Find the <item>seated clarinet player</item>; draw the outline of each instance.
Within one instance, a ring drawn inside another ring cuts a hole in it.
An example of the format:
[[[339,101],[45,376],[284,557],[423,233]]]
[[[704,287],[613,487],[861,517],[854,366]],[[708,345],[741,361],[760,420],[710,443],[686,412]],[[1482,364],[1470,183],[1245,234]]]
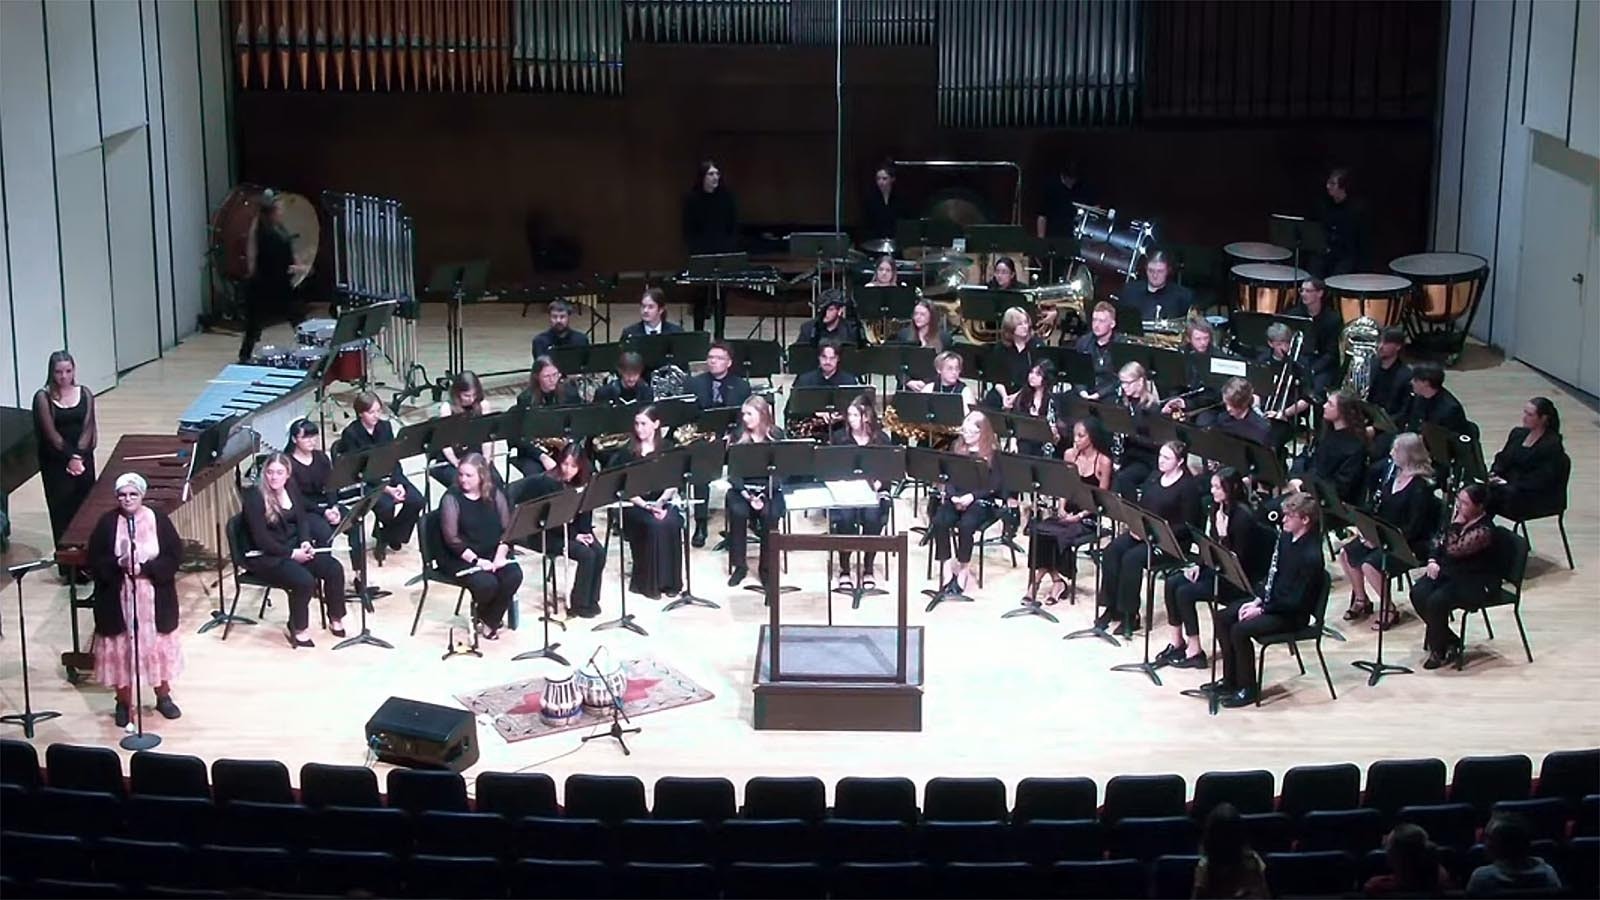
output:
[[[603,384],[595,391],[593,402],[597,405],[622,405],[635,403],[648,405],[656,400],[652,384],[643,379],[644,365],[641,355],[631,351],[625,351],[619,355],[616,378]]]
[[[383,488],[383,494],[373,507],[380,526],[375,538],[383,541],[390,550],[398,550],[408,543],[424,508],[424,495],[405,477],[401,463],[397,461]],[[368,390],[357,395],[352,405],[357,418],[342,432],[339,442],[344,453],[363,452],[394,442],[395,437],[391,423],[382,416],[382,404],[377,395]]]
[[[1076,509],[1063,499],[1042,507],[1030,524],[1029,563],[1033,576],[1023,603],[1038,597],[1045,580],[1052,582],[1049,592],[1041,599],[1044,605],[1055,605],[1074,584],[1076,577],[1076,548],[1091,539],[1097,533],[1092,521],[1092,511]],[[1074,468],[1080,480],[1091,487],[1107,490],[1111,489],[1113,470],[1110,437],[1098,419],[1087,417],[1071,424],[1071,445],[1064,442],[1063,460]]]
[[[1249,596],[1208,567],[1192,565],[1167,577],[1165,583],[1165,601],[1170,633],[1168,646],[1155,659],[1156,665],[1178,668],[1204,668],[1208,663],[1200,642],[1197,603],[1213,599],[1227,604],[1245,599]],[[1216,540],[1238,557],[1242,568],[1253,584],[1265,579],[1272,547],[1273,533],[1249,505],[1244,477],[1232,467],[1225,467],[1210,476],[1210,490],[1213,504],[1209,527]]]
[[[1053,429],[1057,420],[1054,391],[1056,376],[1056,367],[1050,359],[1041,359],[1027,371],[1022,388],[1012,395],[1007,411],[1013,414],[1043,420]],[[1047,445],[1039,441],[1019,438],[1017,442],[1017,452],[1022,455],[1037,456],[1050,456],[1045,451]]]
[[[316,553],[314,524],[319,515],[306,507],[291,486],[292,463],[284,454],[274,454],[265,461],[259,485],[242,493],[242,506],[250,544],[244,564],[246,570],[289,594],[290,620],[285,636],[291,648],[309,648],[315,646],[309,637],[309,607],[314,588],[320,583],[330,631],[335,637],[344,637],[345,581],[343,566],[328,552]]]
[[[940,493],[930,498],[935,503],[928,532],[935,544],[935,556],[941,563],[951,558],[953,542],[955,560],[951,577],[940,589],[944,595],[964,595],[972,583],[971,561],[977,534],[997,518],[1005,499],[1000,471],[994,464],[997,451],[997,440],[988,419],[980,412],[972,411],[967,414],[961,426],[959,442],[954,452],[977,457],[990,467],[988,483],[977,487],[942,488]]]
[[[471,417],[483,414],[484,392],[478,376],[473,371],[464,371],[457,374],[451,383],[447,400],[439,407],[438,416],[460,415]],[[493,443],[485,442],[479,447],[475,448],[464,445],[437,448],[430,455],[429,475],[448,489],[455,485],[457,468],[461,459],[474,452],[478,452],[487,460],[493,460]]]
[[[329,483],[332,473],[331,459],[320,448],[320,430],[315,422],[302,418],[293,422],[289,429],[289,439],[284,451],[291,464],[291,488],[297,492],[313,515],[314,541],[319,545],[327,545],[332,538],[334,528],[342,521],[343,511],[338,502],[338,493]],[[352,554],[356,551],[357,541],[352,530]]]
[[[478,636],[488,640],[496,640],[505,617],[514,602],[523,577],[519,566],[511,557],[512,547],[501,539],[511,522],[511,504],[494,471],[480,454],[469,454],[459,463],[457,482],[440,503],[440,524],[444,545],[451,558],[440,562],[450,572],[472,571],[462,577],[471,596],[473,618]]]
[[[1312,476],[1332,486],[1340,499],[1348,505],[1359,501],[1368,466],[1366,420],[1363,408],[1353,394],[1341,391],[1330,394],[1323,405],[1322,428],[1308,455],[1298,458],[1290,471],[1293,475],[1287,485],[1290,491],[1303,491],[1303,476]]]
[[[1208,685],[1226,692],[1222,704],[1230,709],[1253,705],[1259,695],[1252,639],[1256,636],[1297,630],[1309,624],[1326,574],[1318,528],[1320,512],[1315,499],[1304,492],[1287,496],[1282,503],[1282,529],[1275,542],[1266,583],[1256,598],[1219,608],[1213,618],[1225,667],[1221,685]]]
[[[838,289],[828,289],[822,293],[817,317],[804,323],[801,327],[796,344],[815,347],[825,340],[838,345],[863,346],[866,342],[856,323],[848,318],[846,314],[848,303],[845,293]]]
[[[925,393],[961,395],[964,409],[971,409],[975,404],[975,395],[968,385],[962,380],[963,364],[961,355],[949,350],[940,352],[935,358],[934,363],[937,378],[933,381],[909,380],[904,387],[910,391]]]
[[[1414,555],[1425,559],[1427,543],[1438,527],[1439,503],[1434,495],[1433,472],[1430,456],[1421,437],[1409,432],[1397,436],[1390,450],[1391,473],[1384,479],[1372,504],[1373,515],[1398,527]],[[1345,545],[1339,556],[1339,562],[1351,587],[1350,607],[1343,616],[1346,621],[1358,620],[1372,613],[1373,605],[1369,598],[1368,584],[1382,586],[1387,578],[1401,575],[1407,570],[1404,564],[1386,556],[1382,549],[1370,546],[1359,537]],[[1386,629],[1399,621],[1399,613],[1391,602],[1373,623],[1373,630]]]
[[[707,352],[704,371],[689,377],[688,384],[699,410],[741,406],[751,395],[751,387],[746,378],[732,373],[734,359],[731,347],[726,342],[712,342]],[[694,509],[695,524],[691,544],[697,549],[706,544],[710,510],[707,503],[698,503]],[[694,483],[695,496],[702,500],[708,497],[709,481]]]
[[[1120,496],[1132,499],[1141,485],[1145,483],[1155,468],[1158,451],[1156,444],[1139,429],[1135,434],[1120,435],[1120,440],[1114,440],[1114,448],[1120,443],[1120,451],[1114,454],[1118,459],[1119,467],[1113,481],[1115,489]],[[1129,362],[1122,367],[1117,375],[1119,382],[1114,402],[1128,411],[1137,425],[1146,417],[1158,414],[1161,407],[1157,389],[1148,377],[1144,366],[1137,362]]]
[[[574,307],[566,300],[556,299],[549,304],[548,313],[550,326],[547,330],[536,335],[532,341],[532,357],[548,356],[552,349],[587,346],[590,342],[587,333],[570,328],[570,319]]]
[[[1080,393],[1087,399],[1096,400],[1110,397],[1117,388],[1118,374],[1110,349],[1113,344],[1121,342],[1116,329],[1116,308],[1110,302],[1100,301],[1093,308],[1090,319],[1090,331],[1079,338],[1074,345],[1074,349],[1089,356],[1093,369],[1093,383],[1084,387]]]
[[[1161,446],[1157,459],[1157,467],[1140,488],[1138,503],[1153,515],[1168,522],[1181,546],[1190,542],[1190,530],[1202,524],[1199,478],[1191,474],[1186,461],[1187,447],[1179,441],[1169,441]],[[1109,544],[1103,555],[1103,567],[1098,605],[1103,609],[1095,621],[1096,628],[1107,629],[1114,620],[1122,622],[1118,633],[1129,638],[1140,626],[1140,589],[1143,584],[1150,551],[1142,540],[1130,531],[1120,535]]]
[[[829,532],[833,534],[877,536],[883,533],[888,517],[890,501],[882,483],[873,482],[871,488],[880,495],[878,505],[871,507],[833,508],[828,511]],[[832,444],[861,447],[890,445],[889,437],[881,428],[874,403],[867,396],[859,396],[852,401],[846,411],[846,428],[833,436]],[[851,557],[850,551],[840,551],[838,555],[840,570],[836,590],[845,594],[854,590],[850,567]],[[864,592],[875,588],[875,553],[867,550],[864,554],[861,585]]]
[[[1460,637],[1449,628],[1453,612],[1458,609],[1471,613],[1480,609],[1499,587],[1504,563],[1495,549],[1495,530],[1489,510],[1490,491],[1485,484],[1470,484],[1457,493],[1452,518],[1428,554],[1426,574],[1414,582],[1411,594],[1413,607],[1427,626],[1423,646],[1429,653],[1423,667],[1429,670],[1457,662],[1464,650]]]
[[[1494,457],[1490,470],[1489,490],[1495,513],[1516,521],[1566,508],[1566,497],[1560,494],[1566,487],[1559,479],[1562,467],[1571,468],[1563,444],[1559,411],[1547,397],[1533,397],[1523,406],[1520,426],[1511,430],[1504,446]]]
[[[895,343],[933,349],[939,353],[953,346],[953,337],[945,326],[943,314],[929,301],[924,299],[917,301],[913,308],[911,322],[901,329],[896,336]]]
[[[999,409],[1009,408],[1017,394],[1025,387],[1028,374],[1042,358],[1042,343],[1032,335],[1032,323],[1026,311],[1016,306],[1006,310],[1002,317],[999,338],[988,364],[992,370],[989,374],[995,379],[995,385],[986,399],[986,404]]]
[[[731,570],[728,586],[739,586],[748,575],[748,557],[747,550],[749,529],[754,522],[763,536],[770,532],[782,512],[782,498],[765,479],[750,480],[730,476],[725,502],[728,535],[726,543]],[[742,404],[735,443],[739,444],[781,441],[784,437],[782,430],[775,427],[772,408],[764,397],[752,396]],[[763,586],[768,585],[771,574],[767,566],[767,555],[763,552],[758,558],[758,579]]]
[[[1208,385],[1216,331],[1206,319],[1189,319],[1185,326],[1185,343],[1182,349],[1185,375],[1182,392],[1164,402],[1162,410],[1165,415],[1192,419],[1199,425],[1210,426],[1217,415],[1215,409],[1221,402],[1220,392]]]
[[[622,523],[633,561],[629,589],[652,600],[676,598],[683,588],[682,557],[683,519],[676,505],[677,488],[668,488],[647,495],[630,498],[623,512]],[[619,466],[649,457],[669,447],[671,439],[664,435],[659,414],[654,406],[646,406],[635,413],[630,441],[614,456],[613,465]]]
[[[569,524],[529,536],[528,545],[552,558],[565,555],[576,564],[567,604],[569,617],[593,618],[599,615],[601,580],[607,547],[593,533],[593,511],[585,511],[577,514]],[[567,488],[583,490],[592,478],[592,465],[580,442],[570,442],[555,454],[555,464],[546,474],[532,476],[523,492],[524,501],[545,497]]]

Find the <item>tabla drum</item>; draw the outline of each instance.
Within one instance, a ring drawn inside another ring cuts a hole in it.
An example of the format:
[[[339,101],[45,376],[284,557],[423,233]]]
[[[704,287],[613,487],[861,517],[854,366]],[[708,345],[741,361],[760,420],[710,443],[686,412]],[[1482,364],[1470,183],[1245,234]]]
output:
[[[620,702],[625,696],[628,685],[627,674],[621,662],[604,653],[597,655],[593,665],[599,671],[599,675],[593,670],[587,668],[578,670],[574,676],[582,697],[583,706],[595,709],[610,709],[613,704],[613,694]]]
[[[315,347],[325,347],[331,344],[336,325],[336,320],[325,318],[315,318],[302,321],[296,330],[298,344],[302,346]]]
[[[570,724],[576,721],[583,711],[582,694],[575,681],[573,671],[569,668],[564,668],[561,672],[547,680],[541,695],[539,719],[547,725],[558,727]]]
[[[1392,260],[1389,265],[1391,272],[1415,283],[1416,289],[1411,309],[1422,320],[1434,323],[1449,323],[1466,316],[1474,310],[1485,286],[1489,268],[1487,260],[1476,255],[1460,253],[1422,253],[1405,256]]]
[[[1266,242],[1234,242],[1224,246],[1224,252],[1230,258],[1246,263],[1285,263],[1292,259],[1294,253],[1288,248]]]
[[[291,368],[290,357],[290,350],[274,345],[260,345],[254,349],[251,359],[252,365],[276,368]]]
[[[1334,295],[1344,322],[1348,324],[1364,316],[1372,319],[1384,327],[1400,324],[1405,302],[1412,289],[1412,281],[1393,275],[1358,273],[1328,277],[1325,282],[1326,286]]]
[[[1300,283],[1311,277],[1305,270],[1273,263],[1246,263],[1233,266],[1231,271],[1236,291],[1236,308],[1241,311],[1278,315],[1296,302]]]

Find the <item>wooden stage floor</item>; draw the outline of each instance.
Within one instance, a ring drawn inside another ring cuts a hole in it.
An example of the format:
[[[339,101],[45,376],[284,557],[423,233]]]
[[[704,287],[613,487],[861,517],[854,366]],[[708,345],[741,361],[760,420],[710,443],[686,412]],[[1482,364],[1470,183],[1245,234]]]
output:
[[[603,642],[615,656],[659,658],[716,693],[708,702],[641,718],[627,757],[608,741],[580,745],[577,731],[507,745],[486,721],[479,724],[483,758],[473,771],[539,770],[561,780],[570,773],[632,773],[651,783],[660,775],[720,775],[741,784],[755,775],[814,774],[830,784],[844,775],[997,776],[1012,784],[1029,775],[1087,775],[1102,783],[1117,773],[1180,773],[1191,781],[1204,770],[1263,768],[1279,773],[1298,764],[1521,752],[1537,758],[1550,750],[1600,746],[1599,590],[1600,512],[1600,424],[1593,409],[1537,373],[1477,346],[1447,381],[1482,427],[1492,455],[1529,395],[1550,395],[1560,406],[1574,469],[1567,526],[1579,569],[1567,571],[1553,521],[1535,523],[1525,614],[1536,662],[1526,663],[1508,610],[1493,613],[1497,639],[1488,642],[1478,622],[1466,671],[1422,672],[1421,626],[1402,599],[1406,619],[1385,641],[1387,659],[1419,668],[1370,687],[1351,661],[1372,658],[1376,635],[1361,624],[1346,643],[1324,642],[1339,699],[1332,701],[1309,652],[1309,674],[1300,678],[1285,648],[1268,652],[1266,705],[1209,716],[1204,703],[1178,694],[1204,680],[1206,672],[1163,670],[1164,687],[1109,667],[1139,659],[1140,647],[1061,638],[1092,619],[1092,566],[1082,566],[1083,601],[1057,607],[1059,626],[1031,617],[1001,620],[1025,592],[1025,568],[1013,569],[1001,550],[990,550],[987,583],[973,604],[948,604],[927,615],[916,602],[911,623],[926,626],[925,726],[917,734],[756,732],[752,727],[751,677],[757,631],[766,616],[757,593],[725,587],[725,557],[705,550],[694,552],[694,587],[723,607],[660,612],[660,604],[631,596],[628,607],[650,633],[591,632],[583,619],[558,638],[569,658],[581,660]],[[235,629],[228,641],[194,632],[215,602],[198,575],[182,580],[185,671],[174,693],[185,714],[174,723],[146,715],[165,751],[203,757],[280,758],[295,772],[304,761],[362,765],[366,718],[391,694],[450,705],[452,696],[552,670],[548,661],[512,662],[513,654],[538,645],[536,626],[485,645],[485,658],[442,659],[452,603],[445,592],[434,593],[417,637],[407,637],[416,592],[403,586],[420,562],[411,548],[373,570],[375,583],[395,592],[379,602],[372,629],[396,649],[358,647],[333,653],[331,637],[319,632],[315,650],[290,650],[281,633],[287,610],[280,599],[262,625]],[[33,706],[64,713],[40,727],[36,741],[115,745],[110,693],[95,684],[69,685],[57,660],[69,643],[65,589],[46,571],[26,584]],[[128,374],[98,401],[102,460],[123,432],[167,432],[204,382],[235,355],[236,336],[196,334],[165,357]],[[530,336],[544,323],[517,317],[517,307],[481,306],[468,312],[468,358],[481,372],[526,366]],[[39,557],[51,549],[38,478],[12,496],[15,529],[8,563]],[[785,600],[796,622],[824,621],[823,559],[796,555],[787,580],[804,588]],[[13,588],[0,596],[5,635],[0,666],[0,707],[9,712],[23,707]],[[894,608],[887,597],[868,600],[858,612],[835,602],[841,624],[891,624]],[[430,373],[443,369],[442,316],[431,316],[418,333]],[[525,622],[536,625],[537,582],[530,576],[522,593]],[[607,615],[618,606],[614,556],[602,600]],[[923,551],[914,552],[913,590],[923,589]],[[1336,620],[1348,591],[1336,581],[1331,605]],[[795,528],[820,531],[824,521],[814,516]],[[240,607],[254,612],[257,594],[248,591]],[[735,320],[729,332],[744,336],[750,322]],[[900,527],[914,520],[903,500]]]

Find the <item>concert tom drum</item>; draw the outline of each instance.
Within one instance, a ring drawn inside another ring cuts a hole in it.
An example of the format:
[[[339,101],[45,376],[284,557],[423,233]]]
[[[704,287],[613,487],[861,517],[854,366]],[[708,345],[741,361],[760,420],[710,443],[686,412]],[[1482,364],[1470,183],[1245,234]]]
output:
[[[251,359],[251,365],[276,368],[292,368],[289,350],[275,345],[259,345],[253,352]]]
[[[336,320],[327,318],[315,318],[302,321],[296,330],[298,345],[312,347],[325,347],[331,344],[336,325]]]
[[[1289,266],[1270,263],[1247,263],[1233,266],[1231,271],[1236,291],[1236,309],[1244,311],[1278,315],[1296,302],[1300,283],[1311,277],[1305,270]]]
[[[1224,246],[1224,251],[1227,256],[1242,263],[1286,263],[1293,258],[1293,252],[1288,248],[1266,242],[1233,242]]]
[[[1133,219],[1118,224],[1115,211],[1079,205],[1074,235],[1080,240],[1078,258],[1092,266],[1120,273],[1131,278],[1154,241],[1154,226],[1148,222]]]
[[[1325,283],[1337,302],[1344,322],[1348,324],[1364,316],[1372,319],[1384,328],[1400,324],[1405,300],[1412,290],[1411,280],[1393,275],[1358,273],[1328,277]]]
[[[328,348],[318,347],[302,347],[289,352],[287,368],[295,369],[303,371],[310,371],[317,368],[328,355]]]
[[[1411,309],[1424,321],[1435,323],[1449,323],[1468,315],[1475,307],[1485,286],[1489,268],[1487,260],[1479,256],[1462,253],[1422,253],[1405,256],[1392,260],[1389,265],[1391,272],[1416,284],[1416,290]]]

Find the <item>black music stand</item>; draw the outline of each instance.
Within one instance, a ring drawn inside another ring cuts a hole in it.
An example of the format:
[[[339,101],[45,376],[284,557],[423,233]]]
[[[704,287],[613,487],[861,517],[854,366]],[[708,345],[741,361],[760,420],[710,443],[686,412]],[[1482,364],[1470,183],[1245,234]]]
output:
[[[936,426],[959,427],[964,419],[966,410],[962,395],[899,391],[889,399],[889,406],[895,410],[901,422],[909,426]]]
[[[989,421],[998,439],[1041,444],[1051,443],[1056,440],[1049,423],[1043,418],[999,410],[988,407],[976,407]]]
[[[1251,460],[1244,446],[1247,442],[1211,428],[1194,428],[1188,430],[1188,438],[1186,442],[1189,452],[1224,467],[1229,467],[1243,474],[1249,474],[1251,466]]]
[[[791,388],[784,414],[786,430],[793,431],[798,421],[807,420],[819,414],[842,417],[846,408],[859,396],[866,395],[870,401],[876,392],[872,386],[859,384],[850,386],[805,388]]]
[[[914,247],[924,249],[950,247],[961,234],[961,228],[956,223],[926,218],[897,220],[895,242],[902,254],[907,249]]]
[[[1353,522],[1351,508],[1347,506],[1339,496],[1335,487],[1329,482],[1307,472],[1291,477],[1300,479],[1302,490],[1316,498],[1321,509],[1323,534],[1327,534],[1332,527],[1340,528],[1352,526]],[[1325,622],[1322,628],[1324,636],[1343,642],[1348,639],[1340,631]]]
[[[1044,280],[1048,283],[1056,283],[1070,273],[1071,264],[1079,259],[1079,239],[1072,235],[1048,236],[1034,241],[1039,255],[1046,261],[1046,274]]]
[[[788,243],[789,255],[798,258],[814,257],[815,270],[813,275],[814,297],[821,284],[821,275],[826,270],[832,276],[829,280],[831,286],[837,286],[840,267],[836,262],[848,256],[852,246],[849,235],[841,232],[796,232],[789,235]]]
[[[764,520],[776,508],[772,505],[780,501],[779,479],[814,475],[815,442],[807,440],[786,440],[755,443],[737,443],[728,445],[726,456],[729,478],[766,480],[765,507],[760,517]],[[745,589],[765,594],[768,586],[762,583],[757,585],[747,585]],[[780,584],[777,589],[781,593],[797,591],[797,587]],[[769,567],[768,578],[779,581],[779,572]],[[765,536],[761,552],[765,552]],[[836,389],[815,389],[823,391],[831,391]]]
[[[1109,523],[1108,531],[1114,535],[1116,524],[1121,523],[1125,525],[1132,514],[1127,508],[1130,504],[1112,490],[1104,490],[1087,485],[1092,503],[1082,508],[1097,510],[1097,532],[1103,524]],[[1109,631],[1098,624],[1098,606],[1099,590],[1102,583],[1105,546],[1100,546],[1097,535],[1097,545],[1101,555],[1096,568],[1096,580],[1095,618],[1090,627],[1073,631],[1063,636],[1064,641],[1085,637],[1100,638],[1114,646],[1120,646],[1120,641]]]
[[[541,571],[541,603],[542,643],[540,649],[522,652],[512,657],[514,661],[541,658],[566,666],[569,662],[557,652],[560,644],[550,641],[551,610],[553,594],[551,578],[554,568],[554,559],[549,552],[546,531],[568,526],[577,514],[580,500],[580,492],[568,489],[518,504],[512,513],[511,521],[503,533],[502,542],[512,546],[535,534],[540,534],[543,559]]]
[[[726,443],[714,436],[712,440],[694,441],[680,447],[674,452],[663,455],[663,461],[672,460],[680,466],[681,486],[687,499],[684,505],[682,551],[685,582],[682,593],[663,607],[665,613],[686,606],[697,606],[712,609],[722,608],[716,602],[694,595],[692,591],[691,532],[694,526],[694,507],[697,502],[704,503],[707,498],[695,498],[695,484],[707,484],[721,474],[726,453]],[[741,408],[723,408],[736,416]],[[712,435],[719,436],[727,431],[725,425],[722,431],[712,431]],[[702,414],[700,421],[711,419],[710,415]],[[726,413],[715,417],[720,420]]]
[[[599,470],[581,496],[579,512],[588,512],[605,507],[623,505],[629,497],[664,489],[677,479],[674,471],[670,480],[663,477],[665,473],[658,464],[658,458],[648,458],[629,463],[619,467]],[[645,637],[649,633],[635,621],[635,616],[627,612],[627,589],[624,558],[627,541],[625,535],[619,543],[618,564],[618,581],[620,613],[618,618],[597,624],[591,630],[597,631],[615,628],[623,628]],[[619,508],[618,522],[622,519]]]
[[[880,486],[877,492],[880,505],[887,496],[888,485],[904,480],[907,474],[904,448],[891,445],[857,445],[852,441],[845,444],[816,447],[813,452],[814,473],[819,480],[847,479],[877,482]],[[859,609],[863,597],[869,594],[876,596],[888,594],[887,590],[876,588],[869,592],[863,589],[862,584],[865,574],[866,553],[861,553],[857,555],[852,592],[852,609]],[[833,556],[828,554],[828,578],[831,583]]]
[[[1041,347],[1041,358],[1049,358],[1056,366],[1058,374],[1058,384],[1064,384],[1069,388],[1087,389],[1093,387],[1095,380],[1095,369],[1093,360],[1090,355],[1067,346],[1047,346]]]
[[[354,594],[360,609],[361,627],[358,634],[347,638],[336,644],[332,649],[337,650],[352,646],[367,645],[393,650],[393,645],[372,635],[369,626],[368,618],[376,590],[367,586],[368,576],[366,541],[358,538],[360,548],[355,558],[359,569],[357,576],[363,588]],[[382,495],[382,486],[373,488],[343,510],[343,518],[331,537],[329,543],[341,535],[362,527],[365,518]]]
[[[686,371],[692,362],[704,360],[713,338],[704,332],[675,332],[634,337],[624,342],[623,348],[640,354],[647,372],[665,366],[676,366]]]
[[[722,292],[724,284],[737,284],[737,276],[748,271],[750,267],[748,253],[736,252],[699,255],[691,255],[687,260],[686,275],[701,280],[710,280],[712,284],[713,317],[713,331],[717,340],[721,340],[725,337],[726,307]]]
[[[1141,538],[1147,551],[1146,568],[1147,578],[1152,578],[1157,550],[1169,559],[1180,562],[1189,561],[1189,557],[1178,542],[1170,524],[1147,510],[1132,503],[1125,502],[1125,510],[1131,514],[1126,521],[1135,535]],[[1143,654],[1142,662],[1115,665],[1110,669],[1115,672],[1132,672],[1145,674],[1158,687],[1163,685],[1157,669],[1151,660],[1150,645],[1154,629],[1153,616],[1155,591],[1153,587],[1146,591]]]
[[[486,417],[481,415],[473,416],[452,414],[434,418],[403,429],[397,440],[414,431],[418,432],[416,440],[422,441],[422,450],[430,457],[427,464],[426,481],[427,501],[431,506],[431,470],[448,463],[442,452],[445,447],[472,446],[482,443],[480,434],[485,437],[493,426],[486,426],[479,430],[479,423]],[[437,453],[438,459],[431,458]]]
[[[200,432],[189,451],[188,469],[183,497],[188,497],[190,484],[196,475],[220,456],[241,416],[231,416],[209,426]],[[224,524],[220,516],[215,523],[214,538],[217,549],[217,575],[218,607],[210,611],[208,620],[197,629],[197,634],[203,634],[218,626],[224,626],[224,640],[232,624],[255,625],[255,620],[229,611],[223,588],[225,581],[224,570],[228,555],[228,546],[223,532]]]
[[[26,738],[31,740],[35,735],[35,724],[60,717],[61,712],[49,710],[34,711],[31,705],[31,686],[29,674],[25,617],[25,607],[23,602],[22,583],[27,574],[52,566],[52,561],[47,558],[8,567],[7,571],[16,583],[18,603],[18,628],[22,674],[24,708],[22,712],[0,716],[0,723],[22,725]],[[139,706],[139,699],[135,696],[135,705]]]
[[[1303,253],[1321,257],[1328,253],[1326,229],[1321,222],[1286,213],[1271,213],[1268,222],[1268,239],[1270,243],[1291,249],[1293,253],[1293,266],[1297,269],[1302,269],[1301,260]]]
[[[1007,310],[1013,307],[1022,308],[1032,321],[1036,313],[1035,305],[1025,292],[1014,290],[993,289],[981,286],[962,286],[956,290],[960,313],[964,321],[999,323]]]
[[[1018,495],[1026,493],[1051,497],[1067,497],[1071,491],[1070,483],[1082,484],[1077,472],[1072,466],[1052,459],[1011,454],[998,454],[997,460],[1004,489],[1009,494]],[[1029,551],[1029,592],[1020,607],[1003,613],[1003,619],[1027,615],[1040,617],[1053,624],[1060,622],[1055,615],[1044,609],[1043,604],[1032,596],[1037,571],[1032,564],[1034,555]],[[1036,534],[1031,540],[1040,540]],[[1035,523],[1040,519],[1036,514]]]
[[[783,346],[777,341],[748,339],[726,341],[734,357],[733,371],[748,381],[766,379],[769,384],[773,376],[783,371]]]
[[[976,456],[922,448],[908,448],[906,454],[907,477],[930,485],[930,491],[935,484],[946,493],[980,489],[988,482],[989,466]],[[945,601],[973,602],[973,598],[963,593],[950,593],[945,591],[943,578],[946,560],[940,560],[939,588],[922,590],[923,594],[931,598],[924,611],[931,612]],[[933,540],[931,519],[927,536]]]
[[[1399,427],[1393,420],[1386,409],[1380,405],[1364,400],[1358,400],[1359,405],[1365,414],[1370,426],[1379,434],[1387,433],[1394,434],[1399,431]]]
[[[963,227],[963,235],[966,240],[966,252],[971,255],[1021,252],[1038,239],[1031,237],[1023,226],[1014,224],[971,224]]]
[[[490,264],[488,260],[481,259],[460,262],[442,263],[435,266],[431,272],[426,291],[433,294],[448,295],[447,310],[447,357],[446,370],[442,380],[446,382],[465,369],[464,304],[480,299],[486,288]]]
[[[1274,487],[1280,486],[1286,483],[1288,476],[1283,463],[1274,448],[1230,436],[1223,435],[1236,443],[1243,451],[1249,462],[1244,471],[1258,483]]]
[[[622,343],[596,343],[578,346],[551,347],[547,354],[560,371],[568,375],[579,374],[606,374],[616,370],[622,347]]]
[[[888,286],[867,286],[854,292],[858,315],[865,321],[910,320],[916,304],[920,298],[916,288],[902,285]],[[882,334],[883,342],[896,341],[896,335]]]
[[[1457,433],[1432,422],[1423,422],[1421,436],[1432,458],[1437,464],[1441,462],[1445,465],[1448,478],[1444,480],[1447,495],[1458,491],[1471,483],[1488,483],[1488,473],[1481,444],[1473,435]]]
[[[1380,550],[1380,568],[1384,577],[1381,591],[1380,626],[1383,613],[1391,604],[1391,578],[1387,570],[1390,560],[1401,562],[1408,569],[1416,569],[1422,564],[1411,550],[1403,533],[1395,525],[1357,509],[1351,509],[1351,518],[1362,539]],[[1353,666],[1369,673],[1368,686],[1376,686],[1386,674],[1413,674],[1413,669],[1403,666],[1385,663],[1383,659],[1384,634],[1389,628],[1379,627],[1375,660],[1360,660],[1353,662]]]
[[[1203,535],[1196,535],[1196,562],[1212,572],[1214,587],[1210,600],[1214,604],[1221,604],[1220,591],[1221,583],[1225,580],[1243,593],[1246,599],[1253,595],[1253,588],[1236,555],[1216,541]],[[1225,692],[1216,686],[1218,679],[1217,672],[1219,648],[1219,636],[1214,626],[1212,632],[1212,650],[1210,662],[1211,685],[1179,691],[1183,695],[1207,700],[1210,715],[1217,715]]]
[[[891,344],[856,348],[843,348],[840,366],[859,375],[874,375],[897,378],[900,385],[909,380],[931,381],[935,378],[934,359],[937,354],[933,348]]]

